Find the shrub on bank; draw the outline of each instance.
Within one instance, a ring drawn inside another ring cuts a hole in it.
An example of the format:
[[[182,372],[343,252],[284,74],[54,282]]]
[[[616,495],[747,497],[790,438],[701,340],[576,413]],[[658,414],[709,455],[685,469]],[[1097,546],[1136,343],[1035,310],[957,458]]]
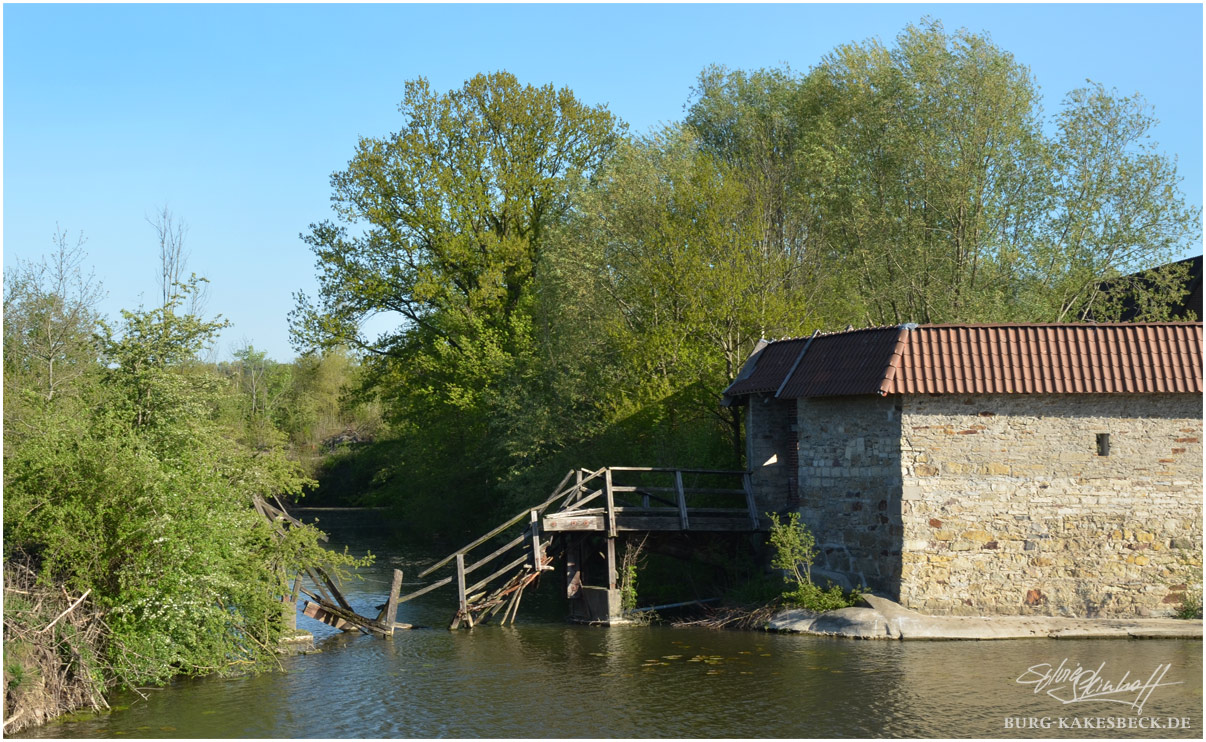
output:
[[[771,562],[773,567],[783,570],[783,580],[795,588],[782,593],[782,597],[790,603],[809,610],[820,612],[853,606],[860,600],[861,590],[857,588],[847,593],[835,584],[822,589],[811,581],[811,568],[817,555],[815,539],[806,525],[801,523],[799,513],[789,513],[787,522],[781,522],[776,514],[767,514],[771,521],[769,544],[776,550]]]
[[[98,695],[113,687],[163,683],[175,676],[242,672],[277,666],[275,648],[285,626],[279,597],[287,592],[285,576],[301,565],[323,565],[337,573],[356,561],[321,548],[313,526],[279,531],[253,509],[253,497],[299,493],[306,479],[279,449],[247,447],[218,417],[224,385],[212,370],[194,360],[222,325],[177,313],[178,299],[157,310],[127,314],[119,333],[106,328],[102,344],[104,364],[89,369],[67,394],[41,395],[9,380],[22,370],[5,367],[4,562],[26,564],[31,594],[89,595],[70,615],[95,617],[86,637],[68,636],[75,624],[65,619],[49,631],[51,600],[34,601],[38,609],[21,610],[21,601],[6,601],[4,609],[6,657],[6,721],[20,712],[31,718],[44,716],[30,705],[43,695],[28,693],[30,677],[57,689],[51,695],[58,713],[103,702]]]

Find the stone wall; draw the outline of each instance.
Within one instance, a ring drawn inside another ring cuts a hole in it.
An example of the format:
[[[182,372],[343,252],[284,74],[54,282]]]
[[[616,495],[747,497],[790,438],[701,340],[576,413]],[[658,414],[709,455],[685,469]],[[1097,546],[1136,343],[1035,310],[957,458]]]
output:
[[[902,514],[904,544],[899,600],[907,607],[934,614],[1025,614],[1091,616],[1164,616],[1175,611],[1202,558],[1202,399],[1194,394],[1156,395],[907,395],[901,398]],[[1108,434],[1108,455],[1099,455],[1099,434]],[[865,508],[876,500],[872,494],[863,498]],[[834,408],[834,421],[847,417]]]
[[[820,553],[816,566],[823,576],[842,575],[850,586],[861,584],[895,595],[899,586],[902,532],[901,512],[900,417],[895,398],[867,397],[799,399],[798,403],[798,446],[801,520],[813,531]]]
[[[772,395],[750,396],[746,412],[746,431],[747,465],[751,472],[751,479],[759,512],[781,512],[798,505],[798,491],[796,448],[796,400],[775,400]]]

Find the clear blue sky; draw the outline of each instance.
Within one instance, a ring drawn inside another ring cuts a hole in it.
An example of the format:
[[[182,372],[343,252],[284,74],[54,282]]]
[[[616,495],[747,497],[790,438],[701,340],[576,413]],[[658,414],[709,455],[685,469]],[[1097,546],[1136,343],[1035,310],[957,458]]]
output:
[[[454,88],[479,71],[509,70],[526,82],[568,86],[586,103],[604,103],[637,131],[681,118],[692,82],[706,64],[749,69],[786,63],[804,72],[837,44],[877,37],[889,43],[904,26],[929,14],[954,28],[985,32],[1034,72],[1052,113],[1066,91],[1092,79],[1126,93],[1143,92],[1162,122],[1156,136],[1165,151],[1179,157],[1186,195],[1193,204],[1202,204],[1202,8],[1198,5],[982,5],[354,6],[197,6],[8,5],[4,6],[4,263],[46,253],[55,225],[87,235],[90,260],[108,292],[105,313],[152,303],[156,293],[154,237],[144,218],[164,203],[190,224],[191,269],[211,279],[210,307],[235,323],[222,337],[221,356],[245,338],[281,361],[291,358],[286,321],[294,290],[315,288],[313,258],[297,235],[330,214],[328,176],[346,164],[358,136],[383,136],[403,125],[396,108],[405,80],[425,75],[439,91]]]

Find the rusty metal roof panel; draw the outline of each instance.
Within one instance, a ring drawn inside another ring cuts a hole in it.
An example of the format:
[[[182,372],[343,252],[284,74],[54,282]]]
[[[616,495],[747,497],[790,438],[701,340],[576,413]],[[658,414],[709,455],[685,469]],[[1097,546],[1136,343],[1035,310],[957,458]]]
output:
[[[818,335],[804,353],[807,337],[771,343],[751,357],[738,380],[726,392],[727,396],[778,391],[781,398],[879,394],[949,394],[988,393],[1011,394],[1150,393],[1155,392],[1202,393],[1202,322],[1172,322],[1164,323],[932,325],[874,328]]]
[[[853,395],[878,393],[898,352],[898,340],[903,330],[897,327],[886,327],[843,332],[817,336],[780,392],[779,397],[789,398]]]
[[[725,396],[732,398],[750,394],[773,393],[779,388],[808,339],[804,338],[792,338],[772,342],[758,347],[746,362],[737,378],[724,392]]]

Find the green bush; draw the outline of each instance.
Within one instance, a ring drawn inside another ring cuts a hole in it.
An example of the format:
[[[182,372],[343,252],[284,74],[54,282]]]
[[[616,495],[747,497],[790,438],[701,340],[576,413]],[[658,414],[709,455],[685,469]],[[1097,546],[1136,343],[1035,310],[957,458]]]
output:
[[[300,565],[322,564],[335,571],[354,563],[350,558],[322,550],[313,527],[295,528],[282,538],[252,507],[253,497],[297,493],[307,480],[277,449],[247,447],[216,419],[224,387],[221,377],[195,359],[222,325],[175,313],[178,300],[153,311],[127,312],[119,332],[104,328],[104,362],[93,381],[79,384],[72,395],[23,399],[20,418],[7,417],[3,500],[5,557],[27,554],[43,586],[63,585],[75,594],[89,590],[109,629],[101,650],[110,681],[125,684],[162,683],[175,676],[276,667],[275,645],[284,627],[279,596],[287,592],[284,576]]]
[[[781,522],[776,514],[767,514],[771,522],[770,536],[768,542],[776,551],[770,565],[784,571],[784,581],[795,588],[781,593],[784,599],[800,607],[819,612],[852,606],[858,602],[861,596],[861,589],[856,589],[847,594],[838,586],[832,584],[823,589],[812,582],[811,568],[818,553],[815,544],[815,539],[808,528],[800,522],[799,513],[789,513],[787,522]]]

